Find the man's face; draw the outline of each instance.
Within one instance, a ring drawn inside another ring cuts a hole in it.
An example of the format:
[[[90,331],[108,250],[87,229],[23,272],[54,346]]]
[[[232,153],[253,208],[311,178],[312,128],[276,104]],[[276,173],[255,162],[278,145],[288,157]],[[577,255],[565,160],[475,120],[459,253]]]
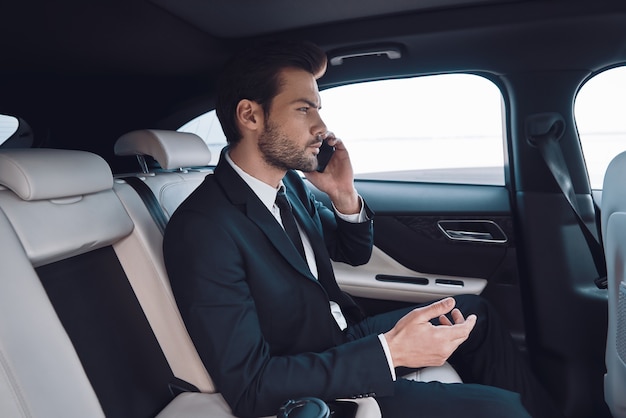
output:
[[[259,149],[266,163],[283,170],[295,169],[307,172],[315,170],[317,166],[317,156],[321,142],[321,138],[326,132],[326,127],[319,115],[319,110],[321,105],[318,87],[314,76],[302,70],[292,69],[285,69],[281,74],[282,83],[278,95],[274,97],[263,131],[258,140]]]

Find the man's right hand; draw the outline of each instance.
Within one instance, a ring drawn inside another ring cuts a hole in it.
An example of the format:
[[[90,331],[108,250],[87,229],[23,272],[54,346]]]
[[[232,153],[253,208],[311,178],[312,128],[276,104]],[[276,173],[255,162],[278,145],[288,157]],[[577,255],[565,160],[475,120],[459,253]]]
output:
[[[454,309],[455,303],[454,298],[446,298],[427,306],[415,309],[400,319],[392,329],[384,334],[391,353],[394,367],[406,367],[413,368],[442,365],[461,343],[467,339],[475,324],[477,319],[475,315],[469,315],[466,319],[458,309]],[[434,325],[429,321],[437,317],[441,325]],[[452,322],[444,315],[451,312]]]

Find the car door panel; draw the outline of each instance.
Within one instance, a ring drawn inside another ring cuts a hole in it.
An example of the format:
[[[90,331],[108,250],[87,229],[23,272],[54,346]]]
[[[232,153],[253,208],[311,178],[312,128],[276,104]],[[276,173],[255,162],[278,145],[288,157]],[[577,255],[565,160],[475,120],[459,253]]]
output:
[[[514,226],[508,189],[502,186],[469,185],[356,180],[356,187],[374,213],[375,247],[370,261],[366,265],[354,267],[334,262],[336,278],[342,288],[360,301],[371,314],[413,303],[420,303],[460,294],[480,294],[492,302],[505,318],[514,335],[523,335],[523,329]],[[318,199],[325,201],[326,197],[314,189]]]
[[[482,293],[487,283],[486,279],[478,278],[431,274],[421,272],[407,268],[382,251],[379,247],[375,247],[370,262],[364,266],[358,267],[351,267],[343,263],[334,263],[335,274],[342,289],[353,296],[360,298],[378,299],[405,302],[422,303],[452,295],[467,293],[478,294]]]

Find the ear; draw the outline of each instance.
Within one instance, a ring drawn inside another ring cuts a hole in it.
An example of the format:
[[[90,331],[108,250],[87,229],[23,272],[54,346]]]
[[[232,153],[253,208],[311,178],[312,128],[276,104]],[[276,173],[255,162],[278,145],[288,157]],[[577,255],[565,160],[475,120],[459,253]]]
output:
[[[246,99],[242,99],[238,104],[236,110],[236,119],[242,130],[256,131],[262,128],[264,113],[261,105],[253,101]]]

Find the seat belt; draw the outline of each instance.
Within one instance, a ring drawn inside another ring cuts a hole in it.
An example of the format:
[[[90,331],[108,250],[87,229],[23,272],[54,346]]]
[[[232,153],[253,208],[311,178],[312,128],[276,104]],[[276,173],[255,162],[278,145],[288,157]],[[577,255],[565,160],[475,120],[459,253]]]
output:
[[[164,235],[166,226],[168,221],[166,216],[156,197],[148,185],[138,177],[131,176],[121,178],[136,191],[144,203],[148,211],[155,222],[162,235]]]
[[[541,113],[528,116],[526,120],[526,130],[527,140],[539,150],[542,157],[570,206],[582,231],[592,256],[597,271],[599,275],[594,281],[595,285],[600,289],[607,289],[607,277],[606,264],[603,246],[596,236],[589,228],[580,214],[576,200],[576,196],[566,162],[559,144],[560,139],[565,131],[565,123],[561,115],[557,113]]]

